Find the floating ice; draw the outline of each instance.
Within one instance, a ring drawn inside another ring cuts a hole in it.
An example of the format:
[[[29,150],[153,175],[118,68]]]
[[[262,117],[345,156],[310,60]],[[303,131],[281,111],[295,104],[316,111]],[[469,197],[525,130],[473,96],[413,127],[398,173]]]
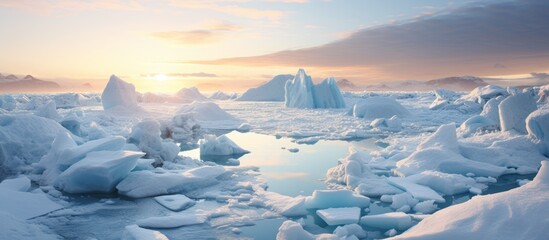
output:
[[[276,238],[278,240],[304,240],[323,239],[327,240],[328,239],[338,239],[336,235],[330,234],[322,234],[314,235],[304,230],[302,226],[298,223],[290,220],[285,220],[279,228]]]
[[[325,221],[329,226],[340,225],[358,223],[360,217],[360,213],[361,209],[357,207],[350,207],[348,208],[331,208],[319,210],[316,211],[317,215]]]
[[[549,108],[544,108],[535,111],[528,115],[526,119],[526,127],[529,135],[544,142],[549,143]]]
[[[38,116],[47,118],[55,120],[59,120],[61,117],[57,111],[56,103],[53,101],[49,101],[49,102],[45,104],[38,108],[34,114]]]
[[[257,87],[249,89],[236,99],[238,101],[285,101],[285,83],[295,77],[292,75],[277,75],[271,80]]]
[[[168,240],[168,239],[165,235],[158,231],[141,228],[139,226],[135,225],[130,225],[125,227],[125,230],[124,235],[122,239],[125,240]]]
[[[354,194],[352,191],[346,190],[315,190],[312,195],[305,198],[305,205],[307,209],[320,209],[333,208],[354,207],[358,207],[363,208],[368,207],[370,203],[370,199],[367,197]]]
[[[230,155],[245,154],[250,152],[242,148],[237,145],[225,135],[222,135],[216,138],[215,135],[205,135],[204,138],[199,141],[200,149],[200,155],[216,155],[214,156]]]
[[[431,104],[428,109],[435,110],[440,109],[445,107],[452,102],[459,98],[459,94],[455,92],[449,90],[443,89],[435,89],[434,92],[436,98],[435,99]]]
[[[405,178],[409,181],[426,186],[427,186],[436,191],[442,193],[446,195],[453,195],[468,192],[469,188],[473,187],[476,183],[474,179],[457,174],[451,174],[434,171],[425,171],[418,174],[415,174]]]
[[[161,138],[160,123],[155,120],[149,119],[138,123],[132,128],[132,132],[128,140],[131,143],[133,143],[138,146],[140,150],[146,153],[146,157],[156,159],[156,163],[160,163],[164,161],[173,161],[177,156],[180,150],[180,148],[173,142],[168,140],[164,140]]]
[[[59,236],[44,232],[44,227],[39,225],[34,224],[24,220],[18,219],[6,212],[0,211],[0,220],[1,218],[0,231],[4,238],[8,239],[17,240],[34,240],[38,239],[43,240],[57,240],[62,238]]]
[[[257,203],[252,205],[260,207],[270,207],[274,212],[278,213],[283,216],[288,217],[292,217],[303,216],[307,214],[307,211],[305,206],[305,202],[303,197],[291,197],[276,193],[277,192],[261,191],[256,193],[260,198],[256,197],[252,198],[251,202]]]
[[[177,114],[189,115],[193,117],[194,120],[204,127],[209,127],[219,129],[236,129],[241,123],[241,121],[225,111],[219,107],[216,103],[210,102],[197,102],[195,101],[190,104],[184,105],[177,111]]]
[[[402,123],[400,119],[395,115],[388,119],[384,118],[377,118],[371,122],[370,126],[374,128],[377,128],[381,130],[385,130],[395,132],[401,131],[402,127]]]
[[[474,89],[468,94],[460,98],[464,100],[474,101],[478,103],[484,103],[493,98],[500,96],[504,96],[504,97],[509,95],[508,91],[506,89],[499,86],[493,85],[488,85],[486,86],[478,87]]]
[[[391,229],[406,230],[412,226],[412,218],[408,215],[404,213],[400,212],[394,212],[388,213],[375,215],[371,215],[363,216],[360,220],[360,224],[364,226],[377,228],[382,229]]]
[[[438,208],[435,204],[435,200],[429,200],[421,202],[420,202],[416,204],[413,208],[413,212],[414,211],[418,213],[429,214],[435,212]]]
[[[499,111],[500,123],[502,131],[508,131],[512,129],[520,133],[525,134],[527,133],[525,122],[525,120],[529,114],[537,109],[536,103],[532,95],[528,93],[518,93],[518,94],[510,96],[503,100],[499,105]]]
[[[473,116],[468,119],[464,122],[461,125],[458,130],[463,136],[464,137],[468,137],[473,134],[477,132],[489,131],[493,131],[498,130],[499,125],[500,124],[495,122],[491,119],[487,117],[479,115],[475,116]]]
[[[299,69],[295,77],[291,80],[286,82],[285,89],[285,106],[292,108],[345,108],[345,102],[334,78],[330,78],[323,80],[320,84],[316,85],[313,84],[312,79],[303,69]]]
[[[216,177],[224,173],[225,169],[221,166],[203,166],[180,173],[155,173],[148,171],[140,171],[132,172],[116,186],[120,194],[134,198],[139,198],[177,193],[200,188],[217,183]]]
[[[126,82],[122,80],[114,75],[111,76],[101,96],[102,102],[103,107],[105,110],[110,109],[117,107],[121,109],[137,109],[137,97],[134,85]]]
[[[189,198],[182,194],[177,194],[173,195],[167,195],[154,197],[155,201],[156,201],[163,206],[173,211],[181,211],[186,209],[194,205],[195,205],[195,201]]]
[[[352,235],[353,236],[359,239],[363,239],[367,237],[367,233],[363,230],[361,226],[357,224],[347,224],[349,225],[340,226],[335,229],[333,233],[338,237],[341,239],[352,239]]]
[[[362,99],[354,105],[352,111],[352,115],[356,117],[368,119],[385,118],[390,118],[394,116],[401,117],[410,115],[410,112],[394,99],[387,97],[376,96]]]
[[[158,217],[152,217],[144,219],[139,220],[135,223],[140,227],[149,228],[175,228],[183,226],[195,225],[204,223],[207,219],[206,216],[193,213],[178,213],[177,215],[173,215]]]
[[[480,115],[486,117],[490,119],[497,124],[499,128],[500,119],[499,116],[499,104],[506,98],[502,96],[498,96],[498,97],[490,99],[486,103],[483,107],[483,109]]]
[[[547,206],[549,202],[549,162],[543,160],[541,169],[532,182],[518,188],[499,193],[474,197],[469,201],[440,210],[426,218],[417,225],[395,238],[396,239],[518,239],[545,239],[547,235],[548,218],[549,210]]]
[[[85,158],[72,165],[58,176],[54,183],[55,187],[63,191],[71,193],[104,192],[112,192],[117,184],[128,175],[128,174],[135,166],[138,158],[142,157],[144,154],[139,152],[119,151],[95,151],[87,154]]]

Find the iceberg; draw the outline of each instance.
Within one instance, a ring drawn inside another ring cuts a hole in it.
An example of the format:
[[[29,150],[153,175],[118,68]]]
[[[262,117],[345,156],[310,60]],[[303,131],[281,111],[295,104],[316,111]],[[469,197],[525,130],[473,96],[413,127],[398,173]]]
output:
[[[134,144],[139,147],[140,150],[146,153],[146,158],[155,158],[157,165],[165,161],[173,161],[177,156],[180,150],[180,149],[175,143],[170,140],[163,140],[161,137],[160,123],[153,119],[148,119],[140,122],[133,127],[128,142]]]
[[[461,204],[454,205],[438,211],[407,231],[392,239],[545,239],[547,235],[548,217],[549,211],[547,207],[549,203],[549,162],[543,161],[542,166],[534,180],[518,188],[503,192],[475,197],[468,201]]]
[[[357,207],[350,207],[348,208],[331,208],[319,210],[316,211],[317,215],[324,220],[327,224],[331,226],[349,224],[355,224],[359,222],[361,209]]]
[[[356,117],[368,119],[385,118],[390,118],[394,116],[401,118],[410,115],[410,112],[399,103],[395,100],[389,97],[376,96],[362,99],[354,105],[352,111],[352,115]]]
[[[102,93],[101,97],[104,110],[112,109],[116,107],[120,109],[137,109],[137,96],[134,85],[126,82],[122,80],[114,75],[111,75],[110,79]]]
[[[95,151],[87,154],[85,158],[72,165],[58,176],[53,185],[60,190],[71,193],[106,192],[112,192],[117,184],[128,175],[131,170],[136,166],[137,159],[145,155],[141,152],[119,151]]]
[[[529,114],[525,121],[526,121],[526,125],[528,134],[533,137],[544,142],[549,143],[549,108],[543,108],[533,112]]]
[[[285,106],[292,108],[345,108],[345,102],[335,79],[333,78],[324,79],[319,85],[314,85],[310,76],[306,74],[305,70],[299,69],[295,77],[291,80],[286,82],[285,87]]]
[[[286,82],[294,78],[294,75],[285,74],[283,75],[277,75],[271,80],[257,87],[249,89],[236,99],[236,101],[285,101],[285,86]]]

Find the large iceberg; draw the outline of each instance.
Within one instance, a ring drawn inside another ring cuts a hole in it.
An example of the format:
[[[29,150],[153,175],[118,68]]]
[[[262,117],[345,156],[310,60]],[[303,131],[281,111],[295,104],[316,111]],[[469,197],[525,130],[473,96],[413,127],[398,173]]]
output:
[[[186,103],[190,103],[196,101],[206,101],[208,98],[200,93],[198,89],[196,87],[192,87],[190,88],[183,88],[179,90],[176,94],[176,95],[180,100],[181,102]]]
[[[500,193],[474,197],[469,201],[443,209],[424,219],[420,223],[393,239],[543,239],[547,238],[547,226],[549,226],[549,211],[547,207],[549,203],[549,162],[544,161],[541,168],[533,181],[521,187]]]
[[[236,99],[238,101],[285,101],[285,86],[286,82],[294,77],[293,75],[286,74],[284,75],[277,75],[271,80],[257,87],[249,89]]]
[[[306,74],[305,70],[299,69],[295,77],[291,81],[287,81],[285,87],[285,106],[292,108],[345,108],[345,102],[335,79],[333,78],[324,79],[319,85],[314,85],[310,76]]]
[[[101,96],[102,102],[103,107],[105,110],[110,109],[117,107],[121,109],[137,109],[137,96],[134,85],[126,82],[112,74]]]

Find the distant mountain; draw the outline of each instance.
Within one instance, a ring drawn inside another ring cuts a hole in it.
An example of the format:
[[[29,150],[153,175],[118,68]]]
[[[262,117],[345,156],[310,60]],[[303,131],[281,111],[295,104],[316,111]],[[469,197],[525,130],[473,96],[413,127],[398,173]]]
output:
[[[461,77],[450,77],[438,79],[431,80],[426,82],[427,85],[433,86],[437,88],[441,88],[450,89],[458,91],[469,91],[477,87],[489,85],[482,79],[477,77],[471,76],[463,76]]]
[[[339,79],[341,80],[337,80],[337,84],[339,87],[341,89],[345,91],[357,90],[358,88],[355,84],[350,81],[346,79]]]
[[[409,80],[383,83],[380,84],[368,85],[365,90],[376,91],[430,91],[438,88],[442,88],[457,91],[470,91],[475,88],[481,86],[485,86],[489,84],[482,79],[477,77],[471,76],[463,76],[459,77],[450,77],[437,79],[426,81]]]
[[[35,78],[30,75],[25,76],[24,78],[20,79],[16,76],[12,74],[6,76],[0,75],[0,92],[6,93],[7,92],[48,92],[53,91],[60,90],[60,85],[54,82],[50,81],[46,81]]]

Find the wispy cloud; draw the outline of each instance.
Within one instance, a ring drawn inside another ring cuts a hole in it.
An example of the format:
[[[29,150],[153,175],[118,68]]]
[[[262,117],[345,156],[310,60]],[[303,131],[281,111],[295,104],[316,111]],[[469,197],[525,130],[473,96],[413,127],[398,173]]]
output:
[[[166,77],[174,79],[177,78],[215,78],[219,76],[217,74],[202,72],[197,72],[195,73],[157,73],[141,74],[140,76],[144,78],[154,78],[160,75],[162,75]]]
[[[218,42],[222,40],[225,33],[233,31],[238,31],[242,27],[221,21],[210,21],[204,24],[204,28],[200,29],[196,29],[180,31],[168,31],[154,32],[150,34],[157,38],[170,41],[178,44],[191,45],[200,45],[213,43]]]
[[[62,0],[42,1],[38,0],[2,0],[0,3],[0,7],[10,7],[41,14],[50,14],[62,11],[80,11],[104,9],[133,11],[138,10],[143,10],[144,8],[140,1],[134,0],[92,0],[84,1]]]
[[[260,56],[233,58],[210,61],[194,62],[205,64],[225,64],[240,65],[333,67],[354,66],[370,67],[382,70],[386,73],[399,78],[429,78],[437,76],[460,74],[493,75],[535,71],[549,68],[549,13],[549,2],[544,0],[519,0],[482,4],[473,4],[441,14],[426,16],[403,23],[391,24],[360,30],[341,40],[321,46],[280,52]],[[494,62],[507,66],[505,68],[494,68]]]
[[[209,10],[222,13],[233,16],[240,17],[255,19],[264,19],[277,21],[290,13],[285,11],[265,9],[260,9],[249,7],[244,7],[237,4],[248,2],[250,1],[245,0],[206,0],[202,1],[198,0],[172,0],[171,2],[172,6],[183,8],[194,9],[202,9]],[[296,2],[301,3],[307,1],[286,1],[280,0],[271,2],[290,2],[294,3]]]

